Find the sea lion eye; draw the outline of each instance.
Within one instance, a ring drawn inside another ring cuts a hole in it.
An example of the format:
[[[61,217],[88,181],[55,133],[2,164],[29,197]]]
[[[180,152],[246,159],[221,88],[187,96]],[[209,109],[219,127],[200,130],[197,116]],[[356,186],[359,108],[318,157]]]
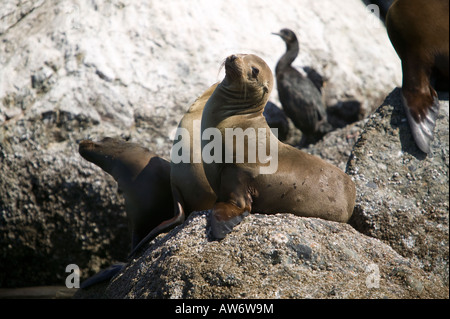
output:
[[[257,77],[259,73],[259,69],[255,67],[252,67],[252,77],[255,78]]]

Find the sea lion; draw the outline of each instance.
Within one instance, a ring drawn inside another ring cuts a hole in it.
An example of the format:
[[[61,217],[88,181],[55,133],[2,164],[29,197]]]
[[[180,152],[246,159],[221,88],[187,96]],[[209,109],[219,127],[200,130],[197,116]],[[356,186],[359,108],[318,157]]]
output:
[[[88,140],[81,141],[79,145],[79,152],[82,157],[100,167],[114,178],[118,184],[118,189],[122,192],[125,199],[125,207],[128,219],[131,227],[132,239],[130,258],[142,245],[155,237],[160,233],[165,232],[183,221],[181,217],[176,215],[174,211],[183,211],[174,204],[171,190],[170,177],[170,163],[162,158],[152,153],[146,148],[138,144],[124,141],[116,138],[105,137],[99,143]],[[86,288],[92,285],[111,278],[122,269],[123,264],[118,264],[100,272],[82,283],[81,287]]]
[[[431,150],[430,145],[434,136],[434,129],[439,111],[439,100],[436,92],[430,82],[439,76],[447,82],[446,90],[448,91],[449,65],[449,0],[396,0],[389,9],[386,19],[386,27],[391,42],[402,62],[403,81],[402,86],[402,93],[403,103],[414,139],[419,149],[428,154]]]
[[[216,201],[216,196],[209,183],[205,175],[202,161],[201,160],[201,134],[200,129],[202,113],[206,103],[216,88],[219,83],[215,83],[199,96],[190,107],[181,120],[178,126],[176,136],[174,140],[171,155],[171,179],[172,191],[175,201],[180,203],[186,217],[194,211],[211,209]],[[285,139],[287,135],[288,123],[283,111],[279,109],[272,103],[268,102],[265,108],[268,117],[266,120],[270,126],[278,129],[280,139]],[[189,160],[184,162],[179,162],[174,158],[187,149],[189,153]]]
[[[349,176],[338,168],[320,159],[281,142],[273,135],[262,114],[273,86],[273,78],[271,70],[260,57],[250,54],[230,55],[225,62],[226,75],[222,82],[218,85],[206,104],[202,116],[202,159],[206,176],[218,199],[214,205],[211,220],[211,229],[214,237],[221,239],[250,212],[270,214],[279,213],[292,213],[299,216],[316,217],[339,222],[347,222],[352,214],[356,195],[355,185]],[[230,128],[241,129],[245,132],[258,131],[253,137],[250,133],[244,144],[238,145],[236,141],[227,145],[226,134]],[[220,160],[212,161],[205,156],[212,153],[207,136],[215,130],[220,131],[222,149],[214,149],[213,157]],[[259,154],[270,155],[265,158],[251,159],[252,148]],[[240,145],[246,154],[242,163],[236,155]],[[274,159],[278,158],[278,166],[271,172],[261,170],[270,168]],[[272,145],[277,147],[278,152],[271,152]],[[233,152],[233,158],[226,157],[229,151]]]
[[[125,207],[132,231],[132,249],[136,248],[145,237],[161,223],[174,217],[174,208],[170,180],[170,162],[152,153],[146,148],[138,144],[114,138],[106,137],[99,142],[95,142],[88,140],[81,141],[79,145],[79,152],[82,157],[100,167],[114,178],[118,184],[118,189],[122,192],[125,199]]]
[[[191,212],[204,210],[212,208],[216,200],[216,196],[209,184],[204,172],[203,165],[201,159],[201,144],[200,127],[202,114],[205,104],[219,83],[216,83],[210,87],[200,96],[195,101],[190,107],[181,120],[178,126],[177,134],[174,140],[171,155],[171,179],[172,191],[174,195],[174,200],[180,203],[187,217]],[[189,152],[189,160],[180,162],[175,159],[179,152]]]
[[[295,34],[291,29],[283,29],[278,33],[272,33],[281,37],[286,45],[286,51],[279,60],[276,66],[276,76],[279,99],[286,114],[293,122],[296,127],[303,132],[302,138],[299,144],[300,147],[305,147],[318,141],[327,133],[334,129],[328,122],[326,108],[322,99],[321,88],[323,85],[323,79],[316,71],[309,68],[307,72],[312,77],[304,76],[291,65],[296,58],[299,52],[299,43]]]

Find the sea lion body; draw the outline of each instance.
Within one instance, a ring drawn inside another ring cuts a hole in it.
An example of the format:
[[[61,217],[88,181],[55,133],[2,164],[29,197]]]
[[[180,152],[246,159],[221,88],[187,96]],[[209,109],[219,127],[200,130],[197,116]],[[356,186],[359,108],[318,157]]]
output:
[[[265,132],[255,144],[252,138],[247,139],[245,145],[245,162],[239,163],[234,156],[232,164],[224,160],[220,163],[203,161],[206,176],[217,197],[211,220],[211,228],[215,238],[223,238],[249,212],[272,214],[277,213],[292,213],[299,216],[316,217],[339,222],[347,222],[352,214],[356,195],[355,186],[350,177],[336,167],[314,156],[305,153],[281,142],[274,136],[262,115],[263,110],[273,86],[273,78],[271,70],[263,60],[254,55],[232,55],[225,60],[226,76],[213,93],[205,106],[202,117],[202,133],[209,128],[217,128],[224,138],[227,128],[240,128],[244,131],[248,129],[256,130],[261,129]],[[249,161],[250,145],[257,145],[257,153],[265,151],[265,154],[270,154],[271,143],[276,144],[278,158],[278,166],[275,172],[267,174],[261,174],[261,167],[269,167],[269,164],[258,158],[254,164]],[[228,146],[223,138],[223,154]],[[202,140],[203,149],[207,147],[208,141]],[[236,152],[236,142],[231,147]]]
[[[183,208],[185,214],[188,215],[192,212],[204,210],[212,208],[216,200],[216,197],[206,178],[201,160],[201,145],[200,126],[202,114],[205,104],[219,83],[216,83],[207,89],[190,107],[179,123],[178,129],[185,129],[189,135],[183,137],[179,137],[174,140],[174,145],[178,145],[182,149],[190,149],[190,155],[189,162],[183,162],[175,163],[171,160],[171,177],[172,191],[176,201],[179,201]]]
[[[347,222],[353,213],[354,199],[352,194],[356,191],[350,179],[345,177],[343,172],[337,168],[314,156],[308,154],[288,145],[279,145],[278,155],[281,162],[278,170],[275,175],[267,174],[259,174],[249,184],[249,188],[257,190],[253,196],[252,211],[260,213],[292,213],[298,216],[315,217],[340,222]]]
[[[132,234],[132,249],[135,249],[142,240],[154,229],[160,224],[174,216],[174,207],[170,181],[170,163],[164,159],[152,153],[148,149],[137,144],[113,138],[106,137],[99,142],[84,140],[79,144],[79,152],[82,157],[100,167],[117,181],[119,190],[123,193],[125,200],[125,207]]]
[[[79,145],[79,152],[82,157],[98,166],[113,177],[118,184],[118,189],[123,195],[125,199],[125,208],[130,226],[132,236],[131,245],[132,251],[129,256],[130,257],[144,244],[158,235],[180,223],[180,219],[174,211],[174,203],[171,191],[170,176],[170,163],[162,158],[152,153],[146,148],[138,144],[124,141],[119,139],[106,137],[99,142],[95,142],[88,140],[81,141]],[[103,270],[84,281],[80,286],[84,289],[101,282],[109,280],[122,270],[125,264],[120,263]]]
[[[449,0],[396,0],[389,9],[386,19],[386,26],[391,42],[402,62],[403,83],[402,88],[403,102],[412,133],[418,147],[426,153],[430,153],[430,144],[433,139],[435,125],[439,110],[439,101],[436,92],[431,83],[434,79],[445,80],[448,92],[449,65]]]

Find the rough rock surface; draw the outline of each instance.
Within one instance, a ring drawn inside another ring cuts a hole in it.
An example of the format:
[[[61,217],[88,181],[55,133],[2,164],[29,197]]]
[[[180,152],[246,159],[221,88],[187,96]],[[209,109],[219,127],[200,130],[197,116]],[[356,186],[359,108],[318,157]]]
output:
[[[158,237],[140,257],[135,259],[107,286],[93,287],[94,292],[78,291],[76,297],[137,298],[448,298],[448,290],[436,276],[429,276],[416,264],[396,253],[392,248],[378,240],[359,233],[349,225],[312,218],[301,218],[290,214],[264,215],[250,215],[220,242],[211,239],[209,233],[209,211],[193,213],[182,227],[178,227],[165,236]]]
[[[123,259],[127,254],[129,243],[122,197],[116,194],[116,185],[110,177],[78,155],[77,144],[83,138],[99,139],[105,136],[122,137],[149,147],[152,151],[168,158],[171,144],[171,139],[178,122],[189,105],[204,89],[223,77],[218,68],[227,55],[238,52],[250,52],[261,55],[273,69],[286,48],[281,40],[269,33],[288,27],[297,31],[300,39],[301,53],[294,66],[312,66],[328,79],[324,90],[327,105],[335,105],[339,100],[356,99],[362,104],[362,114],[367,114],[401,79],[400,62],[390,43],[382,24],[371,16],[359,0],[349,0],[344,3],[328,0],[317,1],[297,0],[243,2],[236,0],[223,2],[201,1],[195,6],[185,1],[142,1],[4,0],[0,6],[0,169],[0,287],[58,284],[66,277],[65,266],[71,263],[79,264],[84,278],[117,259]],[[275,91],[271,98],[276,104],[278,99]]]
[[[446,100],[440,100],[441,107],[435,130],[435,138],[431,146],[432,152],[428,157],[418,149],[414,143],[401,101],[401,90],[397,88],[390,94],[379,108],[369,119],[359,140],[354,147],[347,172],[355,181],[357,189],[357,203],[351,223],[358,230],[368,235],[382,240],[404,256],[418,261],[423,269],[439,275],[444,283],[448,286],[449,276],[449,111],[448,93]]]
[[[76,298],[448,298],[448,100],[441,100],[441,110],[436,129],[432,155],[427,157],[418,150],[411,138],[397,87],[370,118],[327,135],[321,143],[324,149],[314,152],[338,166],[343,166],[346,153],[353,147],[349,136],[360,136],[348,163],[348,172],[358,185],[356,208],[350,224],[342,224],[311,218],[301,218],[289,214],[265,215],[250,215],[223,240],[219,242],[210,239],[208,220],[209,212],[194,213],[185,223],[167,234],[159,236],[110,283],[77,292]]]
[[[63,284],[66,276],[65,269],[68,264],[77,263],[85,274],[92,274],[109,264],[111,260],[123,259],[130,246],[127,222],[125,218],[123,198],[114,196],[117,192],[116,182],[111,177],[95,168],[92,164],[82,161],[75,156],[76,150],[67,151],[61,144],[57,143],[46,150],[51,149],[54,154],[50,155],[42,149],[30,149],[25,152],[8,152],[8,148],[0,148],[0,160],[2,164],[2,176],[0,180],[0,187],[2,194],[0,232],[1,249],[0,262],[0,287],[11,287],[27,285]]]
[[[306,148],[301,150],[319,157],[327,161],[345,171],[353,147],[358,140],[368,119],[365,119],[360,121],[350,124],[343,128],[335,130],[327,134],[324,138],[313,145],[310,145]]]

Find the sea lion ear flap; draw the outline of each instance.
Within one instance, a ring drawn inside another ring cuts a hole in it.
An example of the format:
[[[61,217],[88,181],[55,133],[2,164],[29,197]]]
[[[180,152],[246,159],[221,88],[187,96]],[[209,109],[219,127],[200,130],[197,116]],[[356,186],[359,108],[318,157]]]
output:
[[[247,210],[244,211],[233,204],[220,202],[215,204],[211,216],[211,231],[214,238],[221,240],[229,233],[233,230],[234,226],[238,225],[249,213]]]

